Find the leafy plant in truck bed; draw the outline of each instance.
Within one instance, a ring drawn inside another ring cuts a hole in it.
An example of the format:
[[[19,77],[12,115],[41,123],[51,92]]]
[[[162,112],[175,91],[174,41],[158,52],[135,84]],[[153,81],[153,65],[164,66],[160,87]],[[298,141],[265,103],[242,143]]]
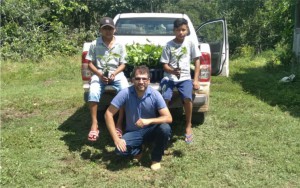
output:
[[[159,66],[159,60],[162,52],[162,48],[163,47],[152,44],[141,44],[135,43],[137,44],[127,45],[126,44],[127,55],[127,59],[128,65],[134,66],[145,65],[149,67],[150,68],[158,68]]]

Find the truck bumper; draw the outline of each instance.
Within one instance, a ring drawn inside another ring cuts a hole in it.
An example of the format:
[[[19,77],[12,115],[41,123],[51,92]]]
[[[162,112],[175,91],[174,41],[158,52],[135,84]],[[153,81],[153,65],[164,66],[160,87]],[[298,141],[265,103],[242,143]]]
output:
[[[208,110],[209,104],[209,89],[205,91],[204,90],[200,91],[200,90],[193,93],[193,112],[207,112]],[[99,108],[102,108],[102,106],[107,107],[116,94],[116,90],[111,86],[106,86],[105,91],[102,96],[99,104]],[[174,91],[172,99],[169,104],[169,108],[182,108],[183,106],[183,101],[182,101],[180,96],[176,89],[174,89]],[[85,89],[84,96],[84,101],[88,103],[88,97],[89,93],[88,88],[83,88]],[[151,86],[155,89],[159,91],[160,91],[159,84],[155,83],[150,83]]]

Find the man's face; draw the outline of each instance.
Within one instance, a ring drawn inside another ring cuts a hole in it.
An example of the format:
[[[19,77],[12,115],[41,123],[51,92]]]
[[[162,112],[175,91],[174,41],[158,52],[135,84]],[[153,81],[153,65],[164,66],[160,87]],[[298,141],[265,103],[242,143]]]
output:
[[[135,75],[136,76],[132,78],[132,82],[134,83],[134,86],[137,91],[144,91],[146,90],[148,85],[149,85],[150,79],[148,78],[148,74],[142,74],[138,71],[136,71]]]
[[[115,29],[113,27],[107,26],[103,26],[105,27],[100,28],[100,31],[103,37],[109,38],[113,37],[114,33],[115,33]]]

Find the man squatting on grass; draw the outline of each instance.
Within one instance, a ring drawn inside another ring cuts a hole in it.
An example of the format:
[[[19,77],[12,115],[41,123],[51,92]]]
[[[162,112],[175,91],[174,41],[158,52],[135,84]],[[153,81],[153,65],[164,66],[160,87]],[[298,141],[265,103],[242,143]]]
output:
[[[173,30],[175,34],[175,38],[167,43],[163,50],[160,60],[163,66],[164,72],[164,77],[161,81],[160,85],[162,89],[162,95],[166,102],[168,104],[172,97],[173,93],[173,88],[177,87],[179,93],[183,101],[185,113],[186,120],[185,127],[186,125],[185,134],[185,142],[190,144],[193,140],[192,127],[191,119],[192,121],[192,93],[193,89],[199,89],[199,83],[198,79],[200,70],[200,59],[201,53],[199,49],[197,44],[189,40],[186,37],[189,32],[188,23],[184,18],[179,18],[174,21],[174,26]],[[193,60],[195,66],[194,81],[191,80],[190,69],[190,64]]]
[[[87,54],[86,59],[89,60],[89,67],[93,73],[91,80],[88,100],[90,105],[90,110],[92,122],[91,128],[88,136],[88,140],[92,141],[96,141],[98,139],[99,135],[97,116],[98,103],[107,85],[111,85],[118,91],[129,86],[127,79],[124,74],[123,71],[125,68],[126,59],[125,61],[126,54],[126,50],[125,46],[118,42],[114,36],[115,31],[116,31],[114,23],[112,19],[108,17],[103,17],[100,22],[100,29],[101,37],[99,37],[94,41],[93,41]],[[118,121],[116,127],[116,131],[121,138],[122,132],[122,126],[124,111],[120,109]],[[104,74],[106,67],[109,67],[109,74],[107,75]],[[118,53],[118,56],[113,55]],[[108,61],[104,59],[111,59]]]
[[[124,156],[133,156],[140,161],[142,153],[142,146],[145,142],[149,143],[153,143],[153,149],[151,155],[152,164],[151,167],[152,170],[157,170],[161,168],[160,162],[168,141],[171,135],[171,129],[169,123],[172,123],[172,117],[166,104],[160,93],[149,85],[150,81],[150,75],[148,67],[143,65],[134,68],[131,77],[133,85],[120,91],[113,99],[105,114],[105,119],[108,129],[116,147],[116,154]],[[126,119],[125,132],[122,138],[119,138],[115,130],[115,125],[113,117],[123,105],[124,106]]]

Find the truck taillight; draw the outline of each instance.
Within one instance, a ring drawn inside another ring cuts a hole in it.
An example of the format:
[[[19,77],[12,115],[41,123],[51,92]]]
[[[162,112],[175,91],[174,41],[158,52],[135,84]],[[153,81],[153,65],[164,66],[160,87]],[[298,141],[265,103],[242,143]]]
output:
[[[87,51],[84,51],[82,54],[82,64],[81,68],[82,80],[85,81],[89,81],[91,79],[92,73],[89,68],[88,66],[88,62],[90,62],[86,59]]]
[[[209,82],[211,77],[211,57],[209,53],[202,52],[202,56],[200,58],[200,72],[199,81],[202,82]]]

